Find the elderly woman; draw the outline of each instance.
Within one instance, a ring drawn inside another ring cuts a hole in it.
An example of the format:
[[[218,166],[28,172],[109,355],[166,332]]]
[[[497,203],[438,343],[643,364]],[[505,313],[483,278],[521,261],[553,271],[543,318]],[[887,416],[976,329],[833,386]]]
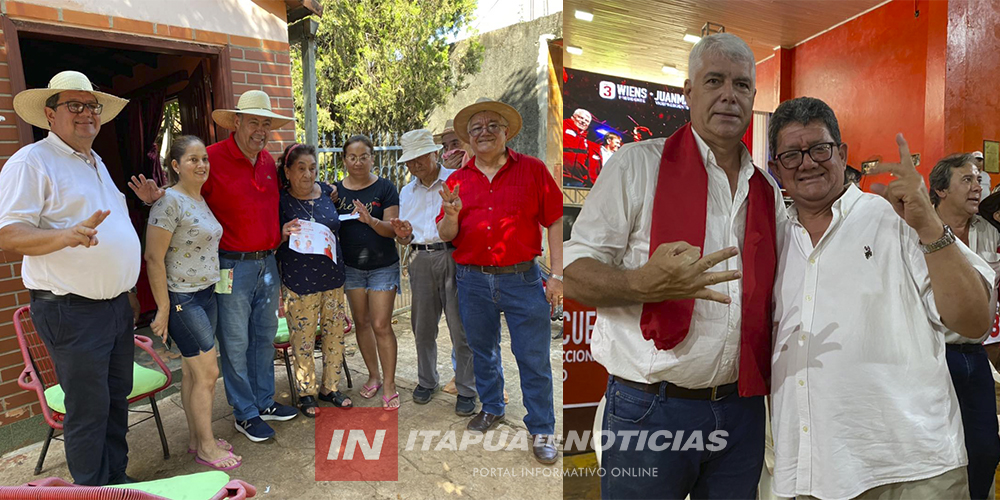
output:
[[[344,255],[347,273],[345,288],[352,313],[359,347],[370,375],[361,392],[361,397],[372,398],[384,384],[383,397],[383,409],[398,410],[399,402],[394,380],[397,352],[397,341],[391,325],[391,319],[395,297],[400,285],[400,272],[399,257],[394,243],[395,232],[389,220],[398,217],[399,205],[398,191],[391,182],[372,173],[374,144],[365,135],[354,135],[347,141],[345,149],[345,164],[348,175],[336,185],[340,198],[338,208],[339,214],[356,214],[358,219],[345,221],[343,225]],[[384,374],[384,381],[379,380],[379,360]]]
[[[340,228],[340,221],[336,206],[330,197],[331,185],[316,183],[317,163],[315,147],[295,143],[287,148],[277,164],[280,183],[284,189],[280,194],[279,215],[282,226],[283,241],[277,253],[290,340],[295,353],[295,377],[302,414],[313,419],[317,408],[316,397],[341,408],[353,407],[352,401],[338,390],[344,344],[345,297],[342,287],[345,280],[345,272],[343,254],[337,235]],[[307,253],[300,238],[294,236],[301,233],[302,225],[310,225],[320,230],[327,229],[334,235],[333,248],[321,248],[321,240],[313,238],[311,246],[325,253]],[[318,387],[313,358],[318,322],[322,332],[323,368],[322,384]],[[293,236],[299,245],[290,245]]]
[[[210,167],[205,145],[198,137],[181,136],[174,139],[167,156],[168,176],[172,185],[150,210],[146,235],[145,257],[150,285],[157,305],[157,313],[151,325],[152,332],[166,341],[168,333],[183,355],[181,396],[189,428],[189,453],[195,454],[195,461],[214,469],[230,470],[241,466],[241,457],[233,455],[231,445],[221,439],[214,439],[211,423],[212,404],[216,381],[219,374],[214,343],[217,321],[215,285],[220,279],[218,248],[223,230],[201,195],[201,188],[208,178]]]

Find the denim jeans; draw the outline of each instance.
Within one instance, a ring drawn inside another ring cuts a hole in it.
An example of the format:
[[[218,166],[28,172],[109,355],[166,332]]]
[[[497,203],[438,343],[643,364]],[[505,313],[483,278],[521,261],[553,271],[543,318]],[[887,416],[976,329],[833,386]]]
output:
[[[965,444],[969,460],[968,469],[969,490],[972,499],[986,499],[988,495],[1000,457],[1000,442],[993,380],[986,351],[981,345],[973,345],[963,344],[959,347],[948,344],[946,351],[946,359],[959,402],[964,430]]]
[[[132,312],[126,293],[114,299],[98,302],[32,300],[30,312],[32,320],[54,363],[56,373],[65,395],[66,416],[63,422],[66,461],[75,484],[101,486],[124,479],[128,462],[128,445],[126,438],[128,427],[128,395],[132,389],[134,349]]]
[[[656,498],[661,499],[682,499],[689,495],[693,499],[755,499],[764,459],[765,413],[764,396],[744,398],[734,394],[717,401],[667,398],[662,388],[660,394],[651,394],[622,384],[609,377],[602,431],[611,431],[615,441],[603,436],[602,467],[606,472],[601,479],[602,499]],[[632,436],[622,450],[623,437]]]
[[[213,285],[199,291],[190,293],[174,292],[168,292],[170,307],[168,327],[170,336],[180,351],[183,357],[194,357],[214,349],[217,324],[217,300]]]
[[[280,282],[274,256],[270,255],[264,259],[238,261],[220,257],[220,269],[233,269],[232,294],[217,294],[218,310],[218,337],[222,371],[227,399],[234,410],[234,417],[239,421],[259,416],[260,412],[269,408],[274,404],[274,352],[273,341],[278,327],[277,312]]]
[[[501,335],[500,314],[504,312],[511,339],[511,348],[518,366],[524,404],[527,411],[524,422],[530,434],[554,434],[553,384],[550,357],[550,308],[543,291],[540,271],[537,264],[526,272],[495,275],[485,274],[463,265],[457,265],[456,274],[460,315],[473,356],[476,389],[482,402],[482,410],[495,415],[504,415],[503,387],[504,383],[501,362],[500,339]]]

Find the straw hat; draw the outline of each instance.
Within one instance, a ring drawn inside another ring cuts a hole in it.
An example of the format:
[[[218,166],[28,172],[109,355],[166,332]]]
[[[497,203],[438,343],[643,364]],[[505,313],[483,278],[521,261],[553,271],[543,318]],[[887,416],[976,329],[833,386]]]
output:
[[[409,131],[403,134],[400,139],[400,144],[402,148],[402,154],[396,163],[402,163],[422,156],[429,153],[441,150],[443,146],[434,143],[433,137],[430,131],[426,129],[419,129]]]
[[[106,123],[115,118],[127,104],[128,100],[95,90],[89,78],[82,73],[75,71],[63,71],[52,77],[46,89],[31,89],[20,92],[14,97],[13,106],[16,114],[26,122],[43,129],[49,130],[50,126],[44,112],[45,101],[54,94],[64,91],[76,90],[90,92],[103,107],[101,115],[101,121]]]
[[[495,101],[484,97],[479,99],[473,104],[464,108],[457,113],[454,119],[454,131],[463,142],[471,144],[470,138],[468,132],[468,123],[473,115],[485,111],[492,111],[498,114],[508,122],[507,132],[506,137],[508,141],[512,139],[519,133],[522,123],[522,119],[520,115],[514,108],[509,105],[499,101]]]
[[[444,129],[440,132],[434,135],[434,141],[438,143],[443,143],[444,136],[451,133],[455,133],[454,126],[454,121],[455,120],[451,119],[446,120]]]
[[[293,117],[287,117],[276,114],[271,111],[271,103],[270,98],[265,92],[258,90],[253,90],[245,92],[241,95],[235,110],[217,110],[213,111],[212,116],[213,120],[219,125],[227,129],[233,130],[237,129],[234,122],[236,114],[240,114],[253,115],[272,119],[272,128],[277,129],[289,122],[295,121]]]

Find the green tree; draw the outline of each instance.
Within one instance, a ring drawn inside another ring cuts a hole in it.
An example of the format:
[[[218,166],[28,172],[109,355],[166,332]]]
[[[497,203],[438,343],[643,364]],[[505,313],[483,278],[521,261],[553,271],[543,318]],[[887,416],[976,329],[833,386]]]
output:
[[[477,0],[322,0],[324,11],[317,34],[317,87],[318,125],[321,136],[331,132],[339,134],[399,132],[423,126],[430,111],[448,96],[465,87],[464,78],[479,71],[484,51],[475,38],[471,39],[470,49],[452,61],[453,37],[468,28]],[[300,46],[294,45],[291,51],[297,122],[300,134],[303,122]]]

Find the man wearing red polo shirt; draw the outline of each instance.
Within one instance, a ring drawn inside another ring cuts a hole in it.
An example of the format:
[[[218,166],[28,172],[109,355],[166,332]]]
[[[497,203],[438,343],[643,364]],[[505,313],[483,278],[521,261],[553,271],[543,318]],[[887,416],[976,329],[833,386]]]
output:
[[[524,404],[527,411],[524,421],[533,439],[533,455],[540,463],[551,464],[558,459],[554,439],[553,386],[550,361],[550,309],[562,299],[562,199],[558,186],[542,161],[506,148],[506,142],[518,133],[522,120],[515,108],[500,102],[482,99],[461,110],[454,119],[455,131],[463,141],[470,144],[475,156],[449,177],[442,192],[442,210],[437,219],[441,240],[453,242],[460,315],[473,355],[476,386],[482,402],[482,411],[469,422],[468,430],[486,432],[504,416],[503,386],[500,351],[500,313],[504,312],[510,332],[511,347],[518,364]],[[541,272],[534,259],[541,254],[542,227],[547,228],[552,274],[543,293]]]

